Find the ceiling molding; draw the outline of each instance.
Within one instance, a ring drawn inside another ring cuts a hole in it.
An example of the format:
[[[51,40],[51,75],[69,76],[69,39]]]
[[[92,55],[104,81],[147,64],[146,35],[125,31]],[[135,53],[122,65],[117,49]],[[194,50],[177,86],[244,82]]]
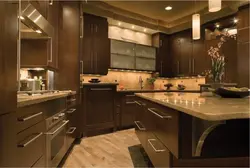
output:
[[[142,15],[126,10],[116,7],[113,6],[102,1],[88,1],[87,3],[83,3],[82,6],[83,12],[84,12],[104,17],[111,18],[115,20],[118,20],[122,22],[125,22],[148,28],[169,34],[170,34],[190,28],[191,28],[192,24],[191,22],[192,20],[192,14],[186,16],[179,19],[177,19],[168,23],[165,21],[155,19]],[[226,3],[219,12],[215,12],[215,13],[208,12],[208,8],[203,9],[199,11],[197,11],[201,16],[201,24],[204,24],[213,20],[216,20],[220,18],[234,14],[237,12],[239,7],[247,4],[250,2],[247,0],[236,1],[227,1]]]

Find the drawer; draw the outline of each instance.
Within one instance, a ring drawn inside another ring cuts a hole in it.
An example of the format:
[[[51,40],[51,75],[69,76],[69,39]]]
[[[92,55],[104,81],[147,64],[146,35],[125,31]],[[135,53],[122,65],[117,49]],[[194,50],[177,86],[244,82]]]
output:
[[[45,167],[45,156],[44,155],[31,167],[34,168],[40,168]]]
[[[147,133],[147,141],[146,148],[144,148],[150,159],[154,166],[155,167],[170,167],[171,165],[171,154],[169,150],[160,142],[156,136],[150,133]]]
[[[178,159],[179,157],[179,112],[172,109],[155,104],[150,104],[147,108],[148,115],[149,120],[151,120],[150,126],[149,128],[152,132]]]
[[[31,127],[31,126],[36,124],[41,121],[44,120],[45,116],[45,112],[46,110],[42,104],[38,104],[36,105],[28,106],[21,108],[18,109],[16,114],[17,116],[17,133],[22,131],[27,128]]]
[[[45,135],[43,134],[45,130],[45,123],[43,122],[41,122],[37,124],[24,131],[17,134],[17,165],[20,167],[30,167],[36,163],[44,154],[45,148]]]
[[[126,103],[127,104],[135,104],[135,102],[134,102],[136,98],[136,97],[134,93],[130,93],[132,94],[128,94],[124,95],[124,100]]]

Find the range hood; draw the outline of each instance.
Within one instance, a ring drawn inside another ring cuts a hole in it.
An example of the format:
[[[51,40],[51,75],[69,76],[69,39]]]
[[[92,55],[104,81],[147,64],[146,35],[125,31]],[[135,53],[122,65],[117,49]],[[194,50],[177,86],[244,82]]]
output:
[[[27,1],[22,1],[21,6],[21,12],[20,17],[21,23],[20,27],[21,37],[22,39],[27,38],[27,39],[32,38],[30,39],[49,38],[53,38],[54,34],[54,29],[52,25],[45,19],[33,5]]]

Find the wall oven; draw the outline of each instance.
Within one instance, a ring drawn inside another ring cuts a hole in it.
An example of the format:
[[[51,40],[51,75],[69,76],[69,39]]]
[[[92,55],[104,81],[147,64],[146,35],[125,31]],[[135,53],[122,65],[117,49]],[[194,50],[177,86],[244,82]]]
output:
[[[67,151],[67,142],[66,137],[68,126],[69,120],[66,120],[66,117],[64,112],[60,112],[47,119],[46,120],[46,127],[47,131],[45,135],[46,135],[46,163],[47,167],[57,167],[60,162],[64,156]]]

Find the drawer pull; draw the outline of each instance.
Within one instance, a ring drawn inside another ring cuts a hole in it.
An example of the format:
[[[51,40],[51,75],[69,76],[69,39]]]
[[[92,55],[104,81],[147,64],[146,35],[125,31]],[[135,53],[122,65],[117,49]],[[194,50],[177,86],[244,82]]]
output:
[[[26,121],[41,115],[44,113],[42,112],[38,112],[40,113],[37,113],[33,115],[29,116],[25,118],[18,118],[18,121],[22,121],[20,122]]]
[[[75,109],[70,109],[66,112],[69,114],[71,114],[75,112],[77,110]]]
[[[77,100],[75,99],[72,99],[68,100],[68,102],[75,102]]]
[[[111,91],[113,89],[111,88],[92,88],[89,90],[94,91]]]
[[[45,134],[47,135],[52,135],[52,136],[62,129],[69,121],[69,120],[65,121],[64,121],[62,125],[55,130],[54,132],[49,132]]]
[[[158,141],[155,139],[148,139],[148,143],[149,143],[156,153],[163,152],[167,151],[164,149],[156,149],[152,143],[152,141]]]
[[[143,105],[137,101],[134,102],[138,105],[141,106]]]
[[[67,133],[68,134],[73,134],[75,132],[76,128],[77,127],[71,127]]]
[[[134,122],[140,131],[144,131],[147,130],[143,127],[140,127],[138,123],[140,123],[140,121],[134,121]]]
[[[22,147],[23,148],[29,145],[30,144],[43,135],[42,131],[41,133],[40,133],[33,138],[27,142],[23,144],[18,144],[18,147]]]
[[[133,95],[126,95],[126,97],[135,97],[134,93]]]
[[[137,102],[132,101],[134,102],[126,102],[126,104],[135,104]]]
[[[170,119],[173,117],[169,115],[167,115],[163,116],[159,114],[155,111],[154,110],[156,109],[152,108],[148,108],[148,112],[149,111],[159,117],[163,119]]]

